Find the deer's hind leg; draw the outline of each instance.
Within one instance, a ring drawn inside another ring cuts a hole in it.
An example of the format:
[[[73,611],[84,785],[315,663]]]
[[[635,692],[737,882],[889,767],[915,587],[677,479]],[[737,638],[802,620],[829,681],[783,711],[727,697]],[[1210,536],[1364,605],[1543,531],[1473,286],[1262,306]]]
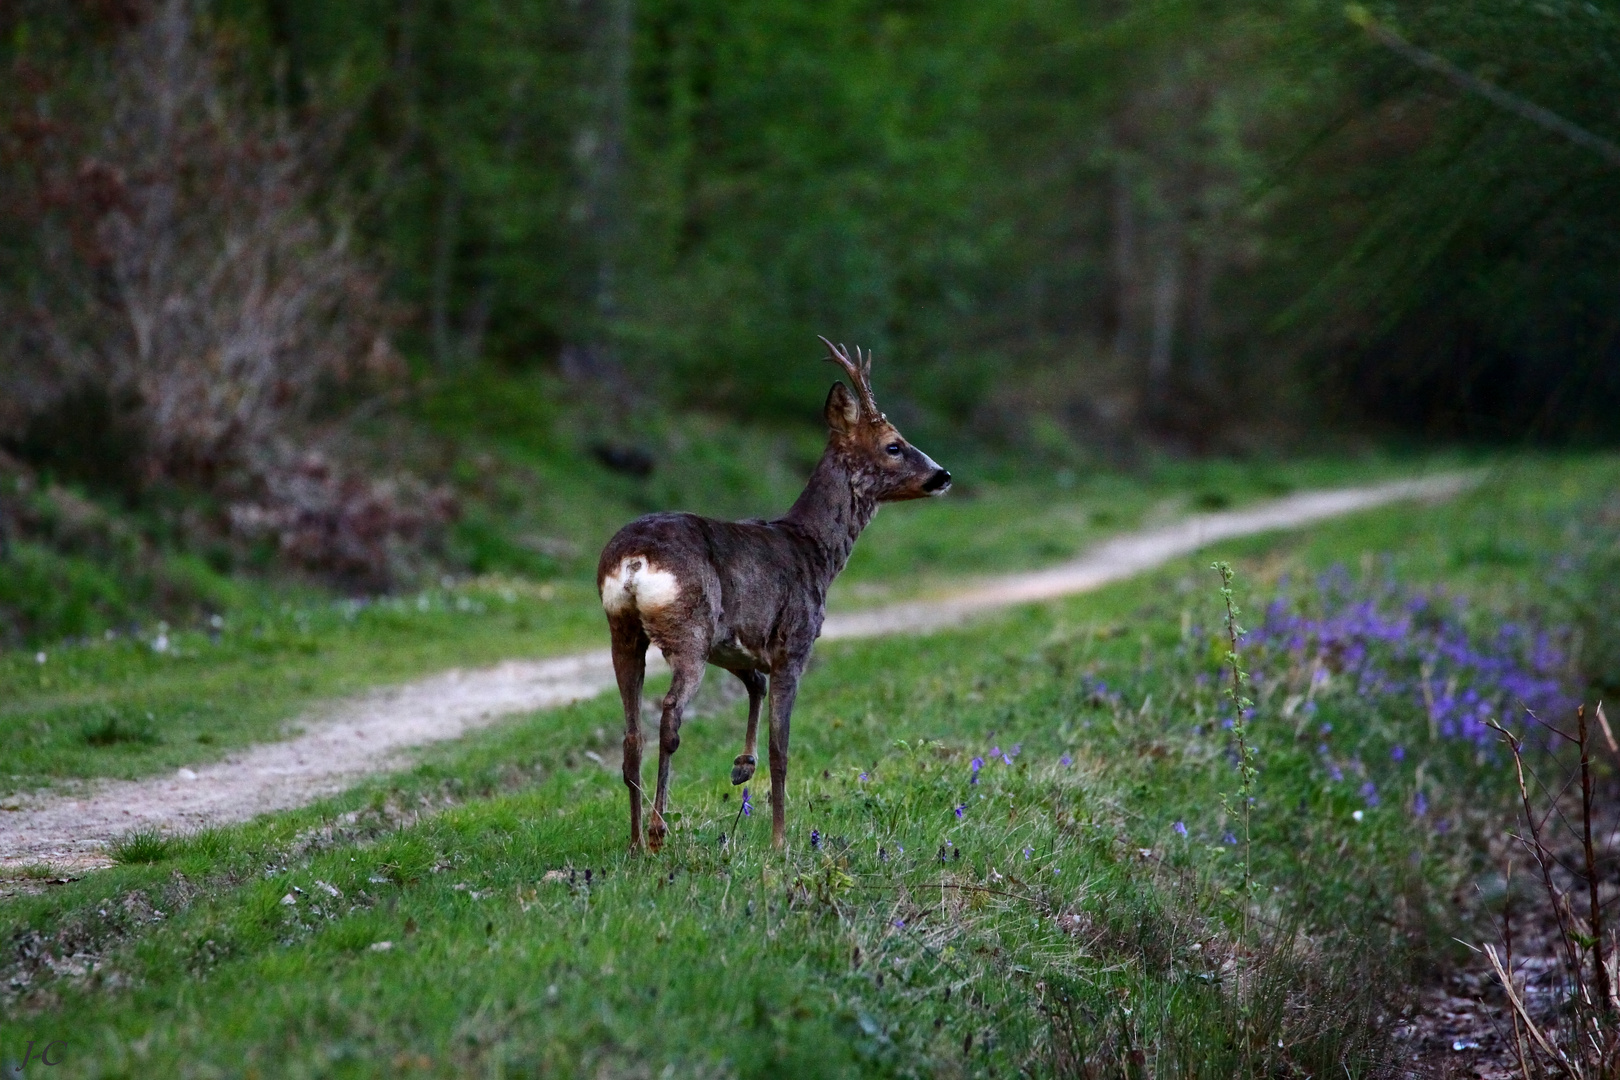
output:
[[[757,764],[757,733],[762,703],[768,686],[766,677],[758,671],[750,669],[733,670],[733,674],[745,685],[749,696],[749,708],[743,753],[736,758],[731,773],[731,781],[735,787],[746,783],[753,777]]]
[[[673,672],[671,687],[664,700],[660,729],[660,752],[657,787],[647,840],[649,848],[654,852],[660,851],[668,831],[664,816],[667,809],[671,759],[680,744],[679,733],[684,711],[701,684],[706,664],[706,649],[700,646],[666,650],[665,654]]]
[[[640,726],[640,707],[645,671],[645,658],[649,641],[638,617],[631,616],[610,621],[612,644],[612,657],[625,715],[622,774],[629,792],[630,814],[630,850],[635,851],[642,847],[642,789],[641,785],[642,741]]]

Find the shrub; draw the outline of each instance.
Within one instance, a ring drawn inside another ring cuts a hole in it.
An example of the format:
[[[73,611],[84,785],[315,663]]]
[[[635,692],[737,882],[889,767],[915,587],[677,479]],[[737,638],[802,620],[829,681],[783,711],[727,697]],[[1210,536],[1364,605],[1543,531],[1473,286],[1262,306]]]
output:
[[[376,280],[349,248],[346,229],[315,216],[315,139],[253,106],[224,70],[225,49],[196,26],[187,0],[166,0],[123,30],[111,52],[108,76],[72,110],[59,100],[56,115],[35,119],[8,199],[33,250],[34,269],[10,290],[0,289],[0,313],[9,329],[3,376],[12,398],[0,419],[10,441],[41,459],[74,459],[47,420],[63,405],[91,396],[142,484],[166,478],[217,487],[275,462],[292,425],[326,388],[398,368],[386,337]],[[82,430],[82,417],[63,428],[72,439]]]

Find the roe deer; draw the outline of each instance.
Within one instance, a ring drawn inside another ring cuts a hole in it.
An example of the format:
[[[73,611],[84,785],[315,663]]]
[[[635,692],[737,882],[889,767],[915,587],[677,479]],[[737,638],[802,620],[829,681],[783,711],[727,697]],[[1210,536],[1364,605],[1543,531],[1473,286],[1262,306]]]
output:
[[[623,778],[630,792],[630,849],[642,846],[640,702],[648,643],[658,645],[673,670],[673,681],[662,705],[658,783],[646,842],[655,853],[665,841],[670,761],[678,746],[683,712],[697,690],[708,662],[733,672],[748,688],[749,708],[744,752],[734,760],[732,784],[745,784],[755,771],[757,729],[762,698],[769,692],[769,745],[773,845],[783,847],[790,717],[798,684],[823,623],[828,587],[846,563],[856,539],[883,503],[945,494],[951,475],[905,439],[878,409],[870,385],[871,353],[854,355],[824,339],[830,360],[844,369],[856,393],[836,381],[823,408],[830,431],[828,443],[802,494],[783,518],[724,522],[686,513],[656,513],[625,526],[604,548],[597,572],[598,589],[611,631],[612,656],[624,709]]]

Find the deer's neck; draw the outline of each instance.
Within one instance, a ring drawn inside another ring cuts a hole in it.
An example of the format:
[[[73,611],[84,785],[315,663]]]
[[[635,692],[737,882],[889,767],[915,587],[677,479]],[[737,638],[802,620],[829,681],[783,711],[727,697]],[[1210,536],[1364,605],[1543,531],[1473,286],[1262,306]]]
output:
[[[782,520],[796,528],[808,542],[819,571],[823,590],[843,568],[859,535],[875,516],[878,506],[861,477],[844,462],[839,455],[830,448],[822,457],[803,492]]]

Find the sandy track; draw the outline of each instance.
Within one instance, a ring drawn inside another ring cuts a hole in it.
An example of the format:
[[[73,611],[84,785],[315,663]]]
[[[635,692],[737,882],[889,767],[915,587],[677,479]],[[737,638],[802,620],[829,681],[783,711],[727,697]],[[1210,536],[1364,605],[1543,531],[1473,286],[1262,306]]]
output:
[[[609,654],[606,649],[538,661],[510,661],[485,670],[452,671],[328,706],[302,721],[303,733],[285,741],[258,745],[208,765],[142,781],[99,781],[74,794],[42,793],[23,799],[15,811],[0,813],[0,867],[44,862],[66,869],[107,865],[106,846],[111,839],[138,828],[178,831],[245,820],[263,813],[298,806],[346,788],[367,775],[404,765],[411,748],[460,736],[508,716],[591,698],[615,685]],[[940,598],[827,617],[822,637],[833,640],[927,631],[952,625],[983,611],[1086,592],[1159,566],[1217,541],[1297,527],[1398,501],[1447,498],[1478,482],[1476,474],[1450,474],[1360,488],[1303,493],[1241,510],[1192,516],[1170,525],[1120,536],[1069,562],[1040,571],[992,579]]]

